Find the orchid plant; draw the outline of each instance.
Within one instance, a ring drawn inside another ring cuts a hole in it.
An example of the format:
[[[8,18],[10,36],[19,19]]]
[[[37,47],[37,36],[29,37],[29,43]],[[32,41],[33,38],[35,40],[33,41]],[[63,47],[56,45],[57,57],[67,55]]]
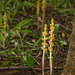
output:
[[[49,37],[47,37],[48,33],[47,32],[47,24],[45,24],[44,28],[44,32],[42,32],[43,38],[42,37],[43,44],[42,42],[42,47],[41,47],[43,51],[42,64],[42,75],[44,75],[44,62],[45,52],[47,51],[47,47],[48,45],[48,49],[50,53],[50,75],[52,75],[52,54],[54,43],[53,45],[54,33],[53,33],[55,28],[54,25],[54,21],[52,17],[51,21],[49,34]],[[49,39],[48,43],[49,41],[49,46],[46,41],[48,39]]]

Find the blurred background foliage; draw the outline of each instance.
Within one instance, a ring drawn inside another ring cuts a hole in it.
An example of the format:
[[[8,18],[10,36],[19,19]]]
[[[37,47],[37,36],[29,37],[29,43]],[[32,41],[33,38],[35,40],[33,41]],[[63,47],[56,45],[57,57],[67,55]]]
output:
[[[12,20],[15,20],[16,22],[19,21],[19,17],[21,21],[22,20],[26,17],[27,19],[28,17],[26,16],[30,16],[28,15],[28,12],[30,14],[37,15],[36,14],[37,4],[37,0],[21,0],[23,1],[19,0],[1,0],[0,3],[0,16],[4,14],[5,10],[7,13],[7,20],[8,22],[12,22]],[[74,14],[75,10],[74,11],[75,4],[74,6],[75,1],[74,0],[70,1],[72,0],[53,0],[55,1],[51,0],[46,0],[46,7],[48,7],[50,5],[53,7],[52,10],[57,10],[61,13],[65,15],[69,15]],[[40,2],[40,7],[41,5],[40,9],[42,6],[42,0]],[[20,17],[18,16],[21,15]],[[48,11],[50,11],[49,9]],[[33,16],[29,15],[31,16],[31,17]]]

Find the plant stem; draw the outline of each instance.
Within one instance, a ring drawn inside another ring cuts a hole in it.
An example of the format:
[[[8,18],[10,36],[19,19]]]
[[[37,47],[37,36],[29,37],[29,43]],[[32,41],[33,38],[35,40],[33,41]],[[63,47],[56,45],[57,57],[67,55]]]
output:
[[[45,50],[43,50],[43,54],[42,61],[42,75],[44,75],[44,62]]]
[[[50,52],[50,75],[52,75],[52,52]]]

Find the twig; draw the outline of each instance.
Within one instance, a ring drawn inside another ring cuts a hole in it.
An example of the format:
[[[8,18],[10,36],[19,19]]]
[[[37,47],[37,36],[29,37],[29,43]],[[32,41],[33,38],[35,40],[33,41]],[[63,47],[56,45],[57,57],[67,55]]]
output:
[[[42,68],[38,68],[28,67],[0,67],[0,70],[24,70],[28,69],[38,71],[42,71]],[[63,67],[53,67],[54,70],[63,70]],[[44,68],[44,70],[49,70],[50,68],[51,67],[48,67]]]
[[[61,24],[59,25],[65,29],[66,27],[63,25]],[[67,29],[71,32],[73,31],[69,28]]]

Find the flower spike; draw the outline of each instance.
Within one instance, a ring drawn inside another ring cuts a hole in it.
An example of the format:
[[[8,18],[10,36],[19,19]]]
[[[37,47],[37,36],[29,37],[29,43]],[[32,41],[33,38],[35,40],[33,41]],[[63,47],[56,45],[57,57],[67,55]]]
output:
[[[42,64],[42,75],[44,75],[44,61],[45,51],[47,51],[46,45],[47,46],[46,40],[49,39],[45,36],[47,36],[47,24],[45,24],[44,29],[44,31],[42,32],[43,38],[42,39],[43,43],[42,41],[42,47],[41,48],[43,51]]]
[[[52,48],[54,45],[52,41],[53,41],[54,37],[54,33],[53,33],[55,28],[54,25],[54,21],[52,17],[51,21],[49,35],[50,33],[49,39],[49,43],[50,47],[49,45],[48,49],[50,53],[50,75],[52,75],[52,54],[53,48]]]

